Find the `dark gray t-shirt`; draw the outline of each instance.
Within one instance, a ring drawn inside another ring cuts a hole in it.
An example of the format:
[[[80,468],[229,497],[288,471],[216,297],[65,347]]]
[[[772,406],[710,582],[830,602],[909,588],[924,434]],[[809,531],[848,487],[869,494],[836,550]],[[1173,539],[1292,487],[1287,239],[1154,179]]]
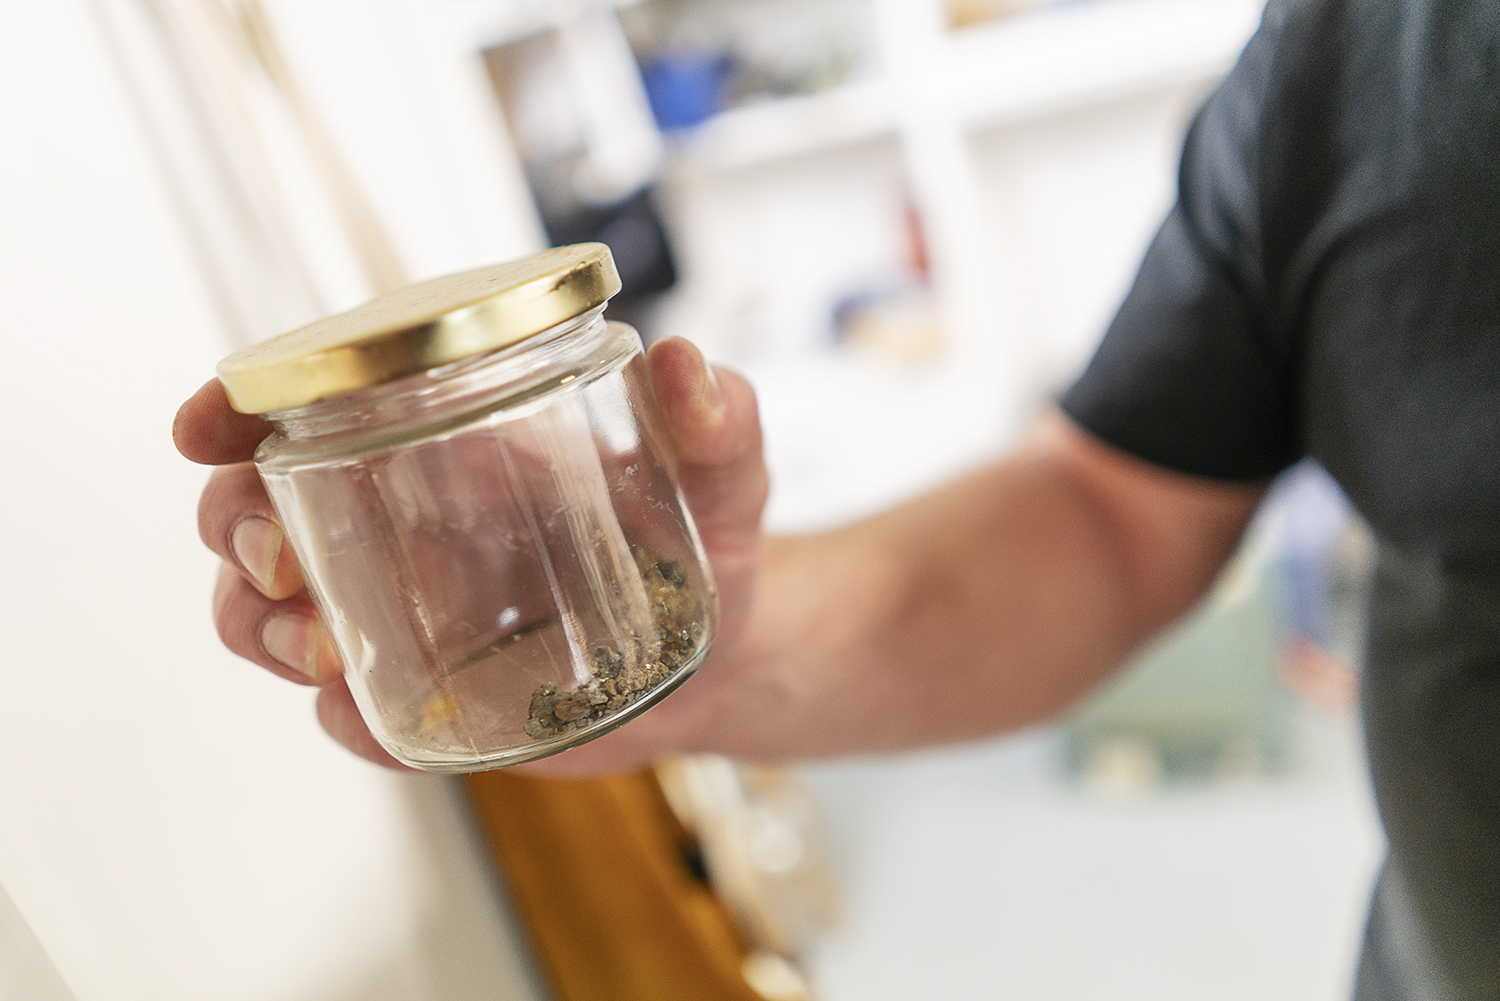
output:
[[[1358,999],[1500,999],[1500,0],[1401,3],[1388,0],[1272,0],[1261,28],[1224,85],[1211,96],[1192,124],[1182,158],[1179,196],[1095,359],[1062,401],[1068,414],[1100,437],[1155,463],[1201,476],[1239,481],[1265,479],[1304,456],[1317,458],[1340,482],[1380,539],[1362,692],[1367,747],[1390,853],[1375,894],[1356,991]]]

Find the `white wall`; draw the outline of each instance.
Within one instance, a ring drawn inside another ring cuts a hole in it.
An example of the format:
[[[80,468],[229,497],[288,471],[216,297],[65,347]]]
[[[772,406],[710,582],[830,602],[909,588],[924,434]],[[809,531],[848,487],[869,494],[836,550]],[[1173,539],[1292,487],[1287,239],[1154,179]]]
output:
[[[79,1001],[419,999],[473,996],[484,984],[502,997],[534,997],[528,970],[446,783],[396,778],[355,760],[322,735],[312,719],[310,694],[238,661],[218,644],[208,610],[215,561],[196,539],[194,506],[206,472],[179,458],[169,442],[172,414],[229,346],[176,225],[171,203],[136,132],[85,4],[74,0],[5,5],[0,20],[0,297],[4,304],[3,491],[0,495],[0,631],[0,683],[7,724],[0,731],[0,882]]]

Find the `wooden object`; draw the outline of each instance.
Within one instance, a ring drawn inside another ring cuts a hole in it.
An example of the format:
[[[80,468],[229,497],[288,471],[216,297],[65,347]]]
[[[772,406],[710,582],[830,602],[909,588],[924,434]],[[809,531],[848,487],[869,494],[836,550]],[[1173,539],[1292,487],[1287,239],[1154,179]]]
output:
[[[748,952],[730,914],[702,879],[696,844],[672,812],[654,775],[648,771],[586,782],[537,779],[501,770],[471,775],[466,779],[478,812],[557,1001],[764,1001],[742,975]]]

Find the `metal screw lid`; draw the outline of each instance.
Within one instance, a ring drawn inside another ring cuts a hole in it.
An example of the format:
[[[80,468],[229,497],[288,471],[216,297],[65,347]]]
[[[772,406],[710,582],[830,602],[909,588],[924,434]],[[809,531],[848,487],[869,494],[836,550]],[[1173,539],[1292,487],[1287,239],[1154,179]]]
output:
[[[600,306],[621,289],[620,281],[608,247],[597,242],[550,249],[528,258],[396,289],[356,308],[246,348],[223,359],[216,368],[232,405],[243,413],[264,413],[296,408],[324,399],[389,382],[407,375],[514,344]]]

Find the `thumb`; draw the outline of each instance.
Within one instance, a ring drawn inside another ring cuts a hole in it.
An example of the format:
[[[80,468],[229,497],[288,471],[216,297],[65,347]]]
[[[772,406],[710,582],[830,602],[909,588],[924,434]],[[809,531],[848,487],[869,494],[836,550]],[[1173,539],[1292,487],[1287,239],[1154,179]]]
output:
[[[685,499],[710,555],[721,559],[753,551],[758,541],[760,516],[768,493],[768,480],[763,460],[761,433],[755,394],[747,381],[732,371],[710,369],[699,350],[683,338],[671,337],[654,343],[647,354],[655,393],[664,413],[679,463],[678,474]]]
[[[679,337],[654,342],[647,354],[650,374],[676,457],[679,483],[713,568],[721,608],[714,650],[732,647],[749,623],[760,545],[760,516],[768,491],[755,395],[748,382],[732,372],[709,369],[697,347]],[[577,777],[618,772],[686,746],[707,746],[697,734],[720,719],[716,709],[727,700],[713,694],[733,687],[734,676],[708,666],[646,715],[581,747],[516,767],[532,774]]]

